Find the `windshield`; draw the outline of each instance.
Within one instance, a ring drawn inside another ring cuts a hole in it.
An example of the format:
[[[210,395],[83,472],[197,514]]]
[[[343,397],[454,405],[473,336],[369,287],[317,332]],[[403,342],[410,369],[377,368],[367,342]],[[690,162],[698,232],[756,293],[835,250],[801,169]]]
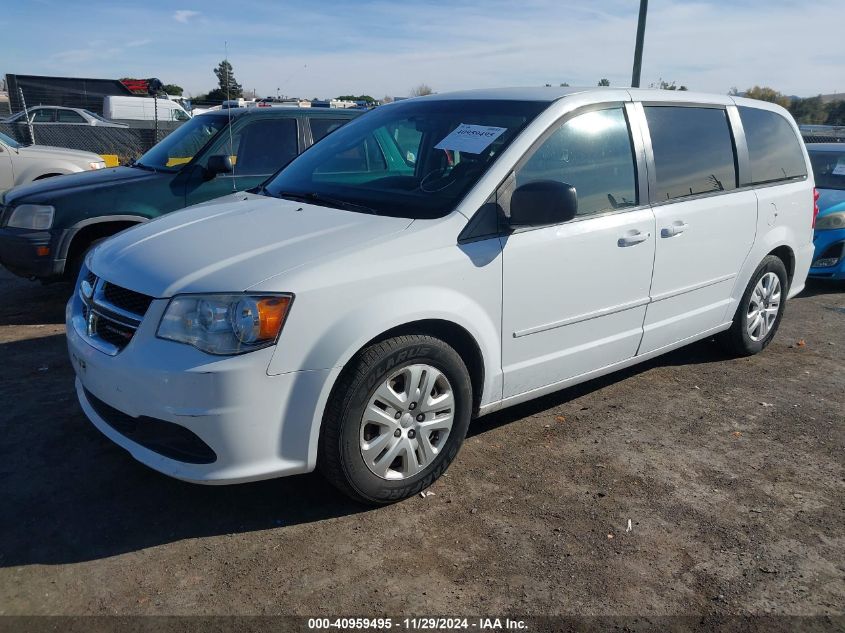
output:
[[[265,185],[263,193],[274,196],[310,200],[318,204],[377,214],[420,219],[441,217],[449,213],[517,135],[537,114],[549,105],[545,102],[416,99],[374,109],[335,131],[300,156]]]
[[[836,152],[832,151],[810,151],[809,155],[813,169],[816,187],[822,189],[830,189],[845,190],[845,151]]]
[[[183,124],[144,154],[135,164],[139,166],[164,171],[178,171],[179,167],[188,162],[222,129],[227,125],[228,117],[204,115],[194,118]]]
[[[18,149],[22,146],[16,141],[8,136],[0,132],[0,142],[14,149]]]

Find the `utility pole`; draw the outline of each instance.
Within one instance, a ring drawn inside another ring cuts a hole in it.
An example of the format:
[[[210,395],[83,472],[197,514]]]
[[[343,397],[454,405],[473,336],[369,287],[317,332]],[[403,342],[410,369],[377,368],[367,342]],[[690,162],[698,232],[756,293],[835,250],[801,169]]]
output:
[[[644,34],[646,22],[648,0],[640,0],[640,5],[634,59],[631,86],[636,88],[640,87],[641,68],[644,38]]]

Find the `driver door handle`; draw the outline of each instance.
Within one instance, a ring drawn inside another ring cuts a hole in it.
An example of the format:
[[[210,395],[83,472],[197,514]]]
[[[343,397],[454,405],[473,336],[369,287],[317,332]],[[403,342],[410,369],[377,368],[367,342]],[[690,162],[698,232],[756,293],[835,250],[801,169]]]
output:
[[[644,242],[650,237],[650,233],[643,233],[637,230],[633,230],[626,233],[626,234],[619,238],[617,243],[619,247],[626,247],[635,245]]]

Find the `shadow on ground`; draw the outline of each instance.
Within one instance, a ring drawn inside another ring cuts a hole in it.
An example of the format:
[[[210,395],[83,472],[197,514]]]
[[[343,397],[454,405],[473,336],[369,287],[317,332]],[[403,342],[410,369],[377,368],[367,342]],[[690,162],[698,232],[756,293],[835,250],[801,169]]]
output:
[[[0,343],[0,487],[4,491],[0,510],[0,567],[40,564],[49,565],[94,560],[190,538],[256,531],[313,522],[370,511],[340,495],[316,474],[235,486],[207,487],[175,481],[143,467],[92,427],[78,407],[73,389],[73,373],[66,356],[63,334]],[[476,436],[576,399],[659,366],[700,365],[724,361],[728,356],[710,339],[624,370],[485,417],[472,424],[469,436]],[[0,325],[35,325],[61,323],[69,285],[44,286],[4,283],[6,293],[0,312]],[[826,284],[801,295],[812,297],[825,292]]]
[[[0,430],[0,485],[6,492],[0,515],[0,567],[40,564],[57,564],[93,560],[185,539],[269,529],[319,521],[371,510],[348,500],[316,474],[232,486],[210,487],[186,483],[165,477],[134,461],[128,454],[101,435],[85,418],[74,397],[71,365],[65,360],[64,336],[56,335],[0,345],[0,357],[10,359],[13,365],[0,369],[0,400],[11,404],[4,410]],[[477,420],[470,428],[470,436],[477,436],[625,379],[658,364],[688,364],[717,362],[725,358],[713,342],[704,342],[655,360]],[[48,371],[39,372],[36,362],[25,362],[34,355],[50,358]]]

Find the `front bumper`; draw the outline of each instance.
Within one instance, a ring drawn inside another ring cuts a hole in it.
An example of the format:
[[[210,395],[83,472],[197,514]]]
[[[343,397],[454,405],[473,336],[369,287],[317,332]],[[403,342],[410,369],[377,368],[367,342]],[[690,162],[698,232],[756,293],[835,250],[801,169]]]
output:
[[[815,251],[813,258],[813,265],[810,269],[808,276],[819,279],[845,279],[845,229],[816,231],[814,238]],[[823,259],[836,259],[836,263],[830,266],[815,266],[816,261]]]
[[[60,277],[64,274],[66,260],[61,252],[64,235],[61,231],[38,231],[6,227],[2,227],[0,231],[0,264],[16,275],[28,278],[36,278],[48,280]],[[39,249],[47,248],[47,254],[39,254]]]
[[[336,370],[295,372],[272,376],[266,374],[274,347],[234,357],[211,356],[189,346],[155,338],[155,332],[167,300],[154,300],[133,338],[118,354],[111,356],[94,348],[70,321],[79,298],[76,294],[68,304],[66,319],[69,352],[76,375],[76,390],[82,410],[100,431],[142,463],[167,475],[191,482],[212,484],[235,483],[307,472],[314,469],[320,414]],[[206,459],[180,458],[180,452],[169,450],[167,432],[155,443],[155,423],[161,428],[173,428],[168,423],[185,428],[207,448]],[[131,422],[134,433],[126,432],[125,421]],[[134,434],[141,427],[146,439]]]

